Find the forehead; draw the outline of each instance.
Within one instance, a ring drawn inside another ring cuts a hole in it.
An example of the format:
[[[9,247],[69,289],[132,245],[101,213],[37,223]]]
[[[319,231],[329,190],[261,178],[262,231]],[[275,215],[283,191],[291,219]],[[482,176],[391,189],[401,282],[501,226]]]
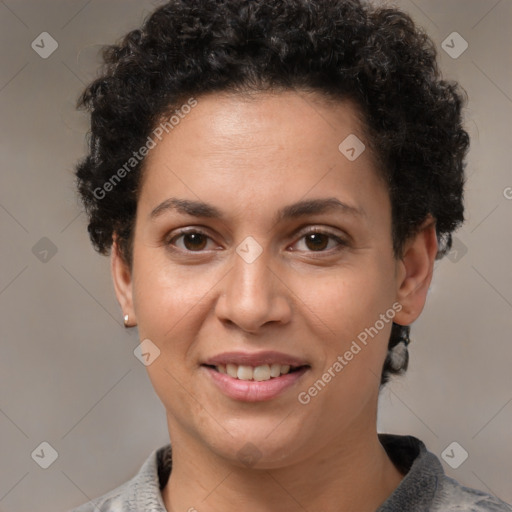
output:
[[[185,142],[188,148],[194,147],[195,151],[204,154],[217,150],[221,151],[261,153],[265,142],[277,148],[281,143],[289,146],[295,141],[295,149],[305,153],[310,153],[320,145],[336,149],[341,139],[350,134],[355,134],[364,139],[360,111],[352,101],[335,101],[317,93],[287,91],[272,93],[259,91],[248,93],[211,93],[197,98],[197,105],[192,109],[171,129],[165,131],[174,134],[173,141],[168,138],[166,142],[178,144]],[[259,146],[253,142],[260,142]]]
[[[170,195],[202,200],[221,192],[224,199],[233,194],[238,197],[240,205],[264,199],[267,203],[271,198],[276,201],[288,194],[293,202],[310,193],[316,195],[343,189],[349,192],[359,188],[369,194],[378,179],[372,156],[366,148],[356,159],[351,160],[340,149],[346,150],[343,141],[358,141],[367,147],[358,109],[352,102],[330,101],[319,95],[287,91],[273,94],[260,92],[248,95],[217,93],[198,97],[196,106],[162,137],[148,155],[145,162],[141,198],[148,201],[148,209]]]

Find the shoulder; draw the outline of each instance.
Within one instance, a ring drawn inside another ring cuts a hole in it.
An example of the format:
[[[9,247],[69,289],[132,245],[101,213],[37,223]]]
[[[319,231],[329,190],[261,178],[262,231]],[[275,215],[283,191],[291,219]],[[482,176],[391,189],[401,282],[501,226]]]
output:
[[[132,510],[127,502],[126,497],[129,492],[129,489],[131,481],[129,481],[100,497],[82,505],[69,512],[127,512]]]
[[[512,507],[498,498],[479,490],[466,487],[452,478],[447,476],[439,459],[435,454],[427,450],[425,444],[414,436],[404,436],[389,434],[379,434],[379,438],[390,458],[398,469],[405,475],[399,485],[383,504],[379,507],[378,512],[402,512],[406,511],[425,512],[512,512]]]
[[[434,500],[432,512],[512,512],[512,507],[498,498],[482,491],[464,486],[452,478],[445,475],[441,480],[439,489]]]
[[[163,478],[169,478],[171,460],[170,456],[171,452],[170,444],[153,451],[146,460],[133,478],[100,497],[92,500],[68,512],[142,512],[165,512],[165,508],[160,490]]]

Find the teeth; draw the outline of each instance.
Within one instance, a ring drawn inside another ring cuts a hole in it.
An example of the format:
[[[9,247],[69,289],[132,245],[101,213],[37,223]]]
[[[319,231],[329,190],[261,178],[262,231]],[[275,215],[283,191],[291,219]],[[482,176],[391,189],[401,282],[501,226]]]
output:
[[[226,369],[228,375],[234,378],[237,378],[237,366],[233,364],[227,364]]]
[[[248,366],[247,366],[242,365],[238,366],[237,374],[237,378],[241,380],[249,380],[253,378],[253,371],[252,367]]]
[[[233,378],[236,378],[240,380],[245,380],[266,381],[280,376],[289,373],[290,369],[290,365],[281,365],[276,363],[271,365],[266,364],[255,367],[244,365],[237,365],[233,364],[221,365],[216,366],[216,368],[220,373],[227,374]]]
[[[271,374],[269,365],[264,365],[256,367],[255,367],[253,371],[253,379],[256,381],[263,381],[268,380],[271,378]]]
[[[281,365],[279,364],[272,364],[270,367],[270,376],[274,378],[279,376],[281,372]]]

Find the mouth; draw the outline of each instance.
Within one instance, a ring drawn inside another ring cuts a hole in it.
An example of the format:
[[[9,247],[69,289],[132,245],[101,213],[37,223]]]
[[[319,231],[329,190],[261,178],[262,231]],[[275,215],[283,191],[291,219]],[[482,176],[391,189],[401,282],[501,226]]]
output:
[[[280,377],[284,375],[291,374],[309,368],[309,365],[300,365],[296,366],[279,364],[280,363],[257,365],[259,366],[239,365],[230,363],[225,365],[224,364],[214,365],[204,364],[202,365],[219,373],[227,375],[234,379],[246,381],[254,381],[258,382],[269,381]]]
[[[201,364],[201,367],[210,383],[222,393],[231,399],[244,402],[263,402],[275,399],[284,394],[287,390],[296,389],[303,377],[311,367],[307,365],[296,366],[276,364],[262,364],[254,366],[230,364],[224,365]]]
[[[303,377],[311,368],[308,360],[289,354],[269,350],[251,353],[240,351],[225,352],[204,360],[200,367],[204,374],[215,387],[231,399],[248,402],[258,402],[271,400],[298,386]]]

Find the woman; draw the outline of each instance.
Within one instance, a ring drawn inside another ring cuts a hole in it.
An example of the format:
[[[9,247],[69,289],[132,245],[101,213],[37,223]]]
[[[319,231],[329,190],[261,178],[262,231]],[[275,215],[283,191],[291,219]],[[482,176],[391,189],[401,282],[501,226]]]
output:
[[[78,187],[89,216],[89,234],[97,250],[110,255],[115,290],[127,327],[137,326],[141,342],[140,357],[166,410],[171,444],[154,450],[133,480],[75,511],[225,511],[244,509],[252,511],[512,511],[511,507],[491,495],[464,487],[444,474],[440,461],[415,437],[376,433],[378,392],[390,377],[407,369],[409,326],[423,310],[435,260],[451,248],[451,232],[463,222],[462,196],[468,136],[461,124],[462,95],[457,85],[440,79],[433,44],[403,12],[354,1],[263,0],[174,0],[157,9],[142,26],[105,51],[104,74],[87,87],[80,101],[91,113],[90,153],[77,167]]]

